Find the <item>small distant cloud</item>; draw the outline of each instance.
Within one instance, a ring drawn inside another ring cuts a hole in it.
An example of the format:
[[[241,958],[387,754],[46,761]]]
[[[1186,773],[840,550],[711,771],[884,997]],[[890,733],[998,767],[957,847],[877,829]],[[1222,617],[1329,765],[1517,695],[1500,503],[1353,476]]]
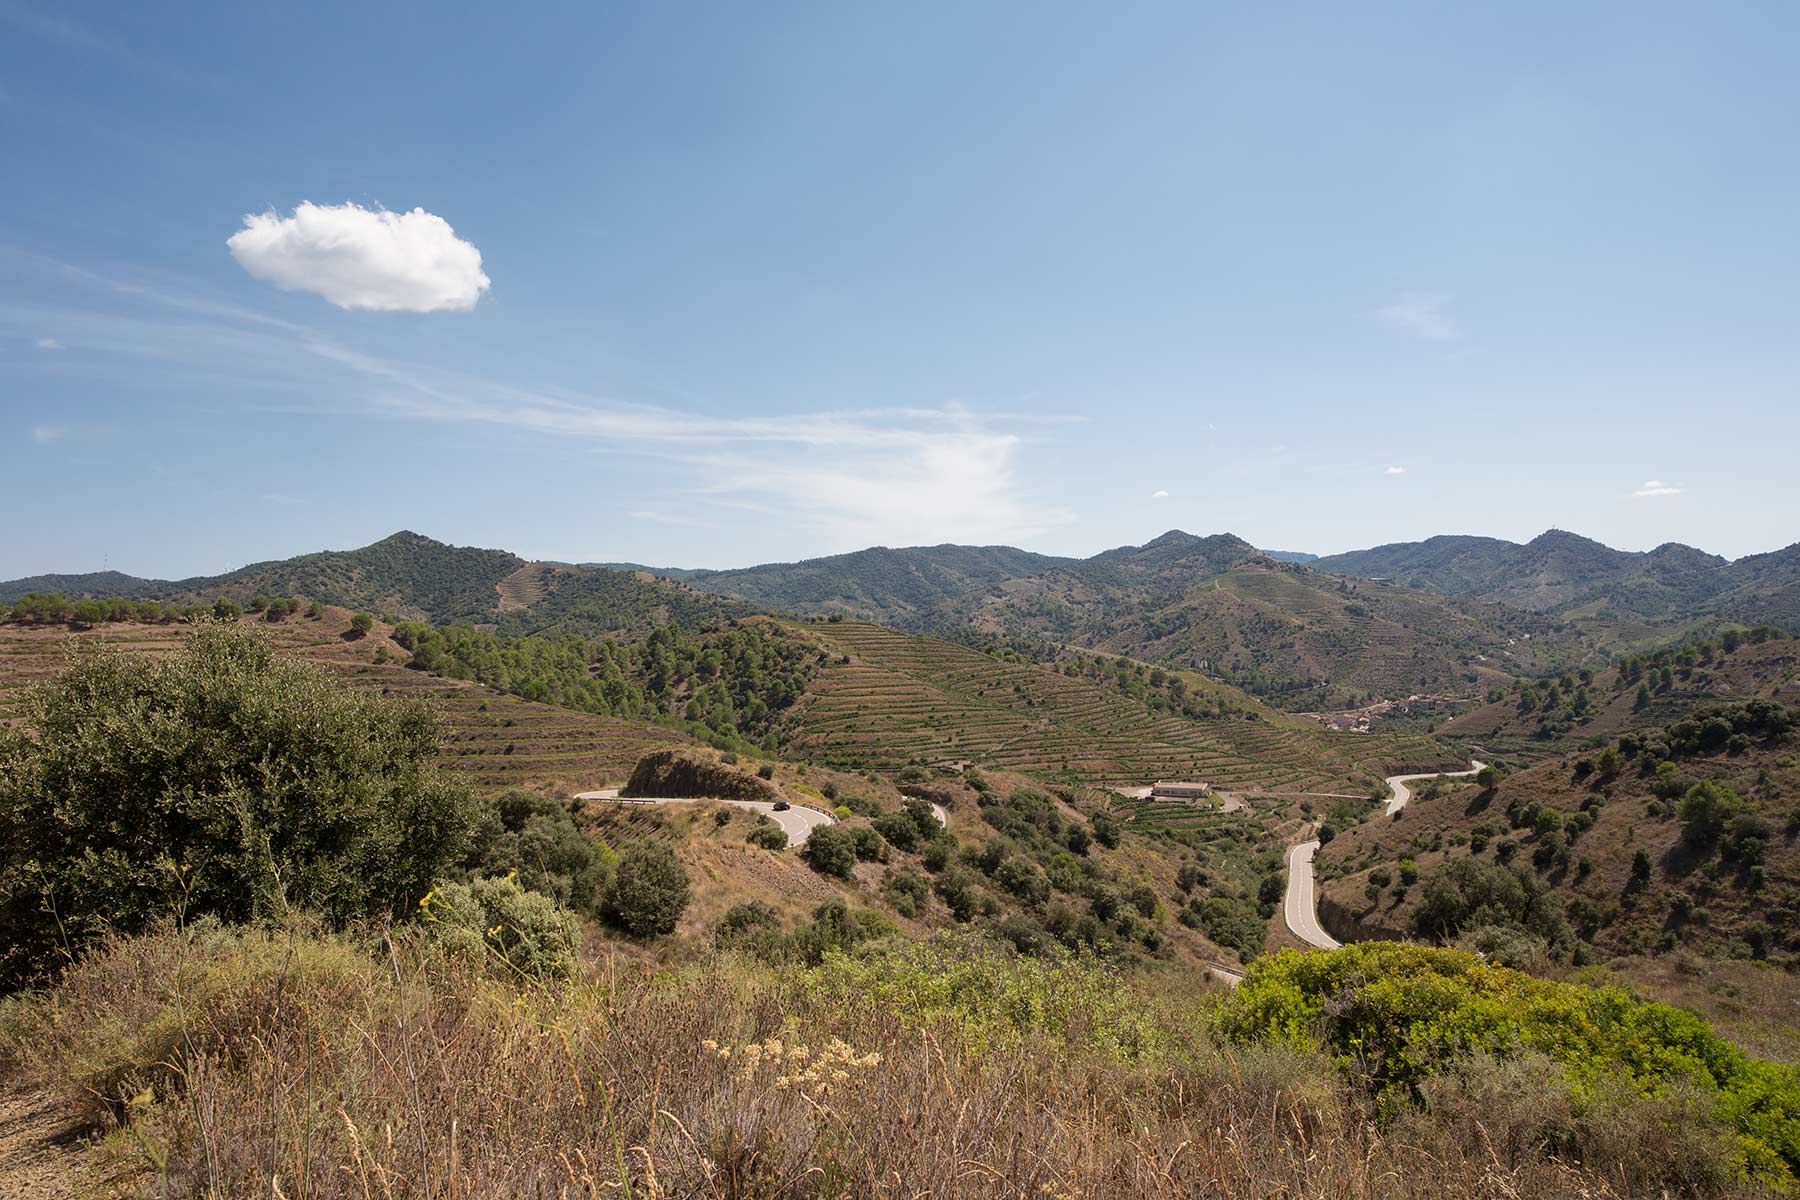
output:
[[[62,343],[53,338],[46,337],[37,339],[35,343],[36,348],[43,351],[59,351],[66,348]]]
[[[1682,495],[1685,489],[1680,485],[1672,485],[1659,480],[1646,481],[1637,489],[1631,493],[1632,497],[1638,498]]]
[[[1407,473],[1407,469],[1405,466],[1391,465],[1385,468],[1384,474],[1390,476],[1395,476]]]
[[[1169,498],[1170,494],[1167,490],[1160,489],[1152,493],[1151,499],[1156,500],[1164,500]]]
[[[1429,340],[1444,341],[1457,340],[1462,334],[1447,312],[1452,297],[1445,293],[1414,292],[1405,294],[1393,302],[1376,310],[1376,317],[1391,328]]]
[[[304,202],[286,219],[273,212],[245,215],[244,228],[226,240],[231,254],[249,274],[283,289],[312,292],[345,309],[423,312],[472,309],[489,284],[478,248],[458,237],[446,220],[419,207],[405,213],[365,209],[353,203],[327,207]]]
[[[32,428],[31,433],[32,440],[39,445],[47,445],[62,438],[67,432],[65,427],[40,424]]]
[[[299,506],[305,503],[302,499],[285,493],[275,492],[268,492],[261,495],[260,500],[266,503],[287,506]]]

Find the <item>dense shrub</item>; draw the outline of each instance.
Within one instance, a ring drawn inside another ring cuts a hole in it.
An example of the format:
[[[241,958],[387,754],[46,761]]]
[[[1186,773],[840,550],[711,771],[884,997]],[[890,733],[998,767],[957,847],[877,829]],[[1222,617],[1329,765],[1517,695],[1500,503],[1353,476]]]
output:
[[[471,877],[514,874],[521,886],[544,894],[587,915],[597,914],[618,862],[611,849],[581,833],[564,803],[545,795],[514,789],[484,803],[462,867]]]
[[[766,817],[760,817],[746,834],[746,841],[751,844],[770,851],[778,851],[786,848],[789,842],[788,834],[774,821]]]
[[[1567,950],[1573,942],[1561,901],[1556,892],[1533,873],[1511,869],[1470,857],[1456,857],[1441,863],[1424,883],[1420,903],[1413,916],[1413,931],[1418,937],[1442,943],[1452,941],[1464,933],[1485,926],[1512,926],[1538,937],[1558,952]]]
[[[849,879],[858,857],[856,840],[848,830],[838,825],[822,825],[812,829],[801,852],[810,866],[819,873]]]
[[[865,825],[851,828],[848,830],[857,860],[872,862],[885,861],[887,857],[886,848],[881,836],[874,828]]]
[[[573,971],[579,934],[574,914],[544,894],[522,888],[509,876],[481,878],[471,883],[442,883],[421,900],[420,908],[432,937],[450,953],[463,955],[508,978],[542,980],[569,976]]]
[[[26,696],[20,726],[0,734],[0,929],[0,987],[13,988],[38,978],[107,928],[136,931],[175,911],[239,920],[301,908],[337,921],[389,911],[405,914],[463,854],[475,813],[470,792],[429,766],[437,750],[437,724],[425,707],[347,687],[317,667],[276,658],[266,640],[247,630],[212,624],[190,636],[176,655],[156,660],[90,647],[73,652],[67,673]]]
[[[908,869],[896,872],[890,871],[883,880],[883,889],[893,907],[902,915],[911,918],[916,918],[922,915],[929,900],[931,885],[928,879],[916,871]]]
[[[1701,1089],[1711,1113],[1734,1132],[1742,1173],[1785,1190],[1800,1185],[1800,1074],[1795,1068],[1749,1059],[1690,1011],[1636,1001],[1622,990],[1554,983],[1485,962],[1471,953],[1373,941],[1326,953],[1283,952],[1253,967],[1219,1015],[1220,1032],[1238,1041],[1322,1042],[1347,1077],[1393,1106],[1421,1101],[1426,1082],[1474,1052],[1506,1058],[1530,1050],[1556,1061],[1577,1088],[1591,1090],[1622,1085],[1645,1097],[1676,1086]]]
[[[934,881],[933,889],[958,921],[966,922],[972,919],[980,908],[981,892],[975,874],[962,866],[951,866],[943,870]]]
[[[714,944],[721,947],[739,947],[759,951],[764,945],[779,941],[782,934],[782,923],[778,913],[772,906],[761,900],[736,903],[725,913],[714,930]]]
[[[1182,923],[1198,929],[1217,944],[1235,950],[1243,962],[1249,962],[1260,954],[1267,940],[1267,921],[1251,903],[1222,896],[1214,896],[1201,901],[1192,902],[1181,914]]]
[[[639,937],[666,936],[674,931],[688,903],[691,888],[686,871],[668,846],[660,842],[644,842],[628,850],[620,858],[612,884],[605,897],[605,915],[625,931]]]

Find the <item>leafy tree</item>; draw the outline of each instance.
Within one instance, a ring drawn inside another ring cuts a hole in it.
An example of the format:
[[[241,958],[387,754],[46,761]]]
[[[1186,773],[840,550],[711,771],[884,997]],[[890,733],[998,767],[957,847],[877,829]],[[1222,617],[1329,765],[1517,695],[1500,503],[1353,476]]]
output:
[[[338,922],[389,911],[409,915],[435,879],[462,856],[475,815],[469,789],[432,769],[438,733],[432,713],[417,704],[348,687],[315,666],[277,658],[264,638],[233,627],[210,624],[189,637],[176,655],[153,659],[90,646],[77,650],[66,673],[27,696],[20,726],[0,736],[0,929],[0,988],[32,982],[108,928],[134,932],[174,912],[242,920],[299,908]]]
[[[908,869],[897,872],[889,872],[883,882],[883,889],[894,908],[904,916],[914,918],[921,916],[925,910],[930,894],[930,881],[916,871]]]
[[[220,596],[215,599],[212,608],[213,615],[219,620],[229,622],[237,620],[241,614],[242,610],[238,604],[226,597]]]
[[[1678,810],[1683,829],[1684,840],[1692,847],[1707,848],[1716,844],[1728,824],[1744,810],[1743,798],[1733,791],[1709,780],[1704,780],[1690,787],[1682,799]]]
[[[351,618],[351,627],[357,637],[365,637],[372,629],[375,621],[371,614],[364,612],[358,612]]]
[[[674,931],[690,899],[690,882],[685,870],[671,849],[661,842],[643,842],[621,856],[612,884],[605,897],[605,915],[626,932],[639,937],[666,936]]]

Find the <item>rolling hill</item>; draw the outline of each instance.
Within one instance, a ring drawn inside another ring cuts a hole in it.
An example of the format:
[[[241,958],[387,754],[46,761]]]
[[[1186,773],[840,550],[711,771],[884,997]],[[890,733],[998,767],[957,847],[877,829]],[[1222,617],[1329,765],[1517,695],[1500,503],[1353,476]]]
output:
[[[1424,788],[1397,820],[1375,819],[1347,828],[1320,851],[1321,915],[1339,937],[1397,938],[1439,928],[1447,911],[1463,935],[1506,917],[1497,911],[1456,913],[1456,896],[1471,900],[1509,872],[1525,881],[1524,897],[1540,892],[1555,901],[1533,901],[1544,919],[1533,921],[1536,935],[1583,944],[1586,958],[1668,952],[1682,946],[1710,956],[1786,959],[1800,951],[1800,813],[1793,804],[1800,787],[1794,756],[1796,710],[1763,701],[1701,709],[1660,730],[1628,734],[1595,751],[1550,759],[1505,778],[1492,789],[1461,780]],[[1433,884],[1433,877],[1468,859],[1453,895]],[[1402,858],[1416,863],[1419,883],[1408,886]],[[1689,799],[1697,793],[1710,797],[1700,808]]]
[[[1767,621],[1791,625],[1800,617],[1800,545],[1734,562],[1675,542],[1641,553],[1620,551],[1567,531],[1551,530],[1523,545],[1493,538],[1445,536],[1412,543],[1398,543],[1318,559],[1314,566],[1337,574],[1376,579],[1456,597],[1486,600],[1545,615],[1670,626],[1713,618],[1753,624]]]
[[[740,570],[681,572],[679,577],[699,588],[744,601],[766,611],[848,616],[908,628],[922,628],[932,624],[932,612],[945,602],[989,586],[1076,561],[1000,546],[978,547],[946,545],[900,549],[881,547],[794,563],[761,565]]]
[[[783,753],[850,768],[892,771],[906,766],[963,763],[1005,769],[1066,782],[1150,782],[1159,778],[1196,778],[1247,790],[1330,791],[1364,795],[1391,763],[1454,763],[1458,752],[1422,735],[1349,735],[1333,733],[1264,708],[1246,696],[1234,704],[1238,715],[1202,720],[1167,711],[1088,676],[1067,674],[1051,665],[1012,661],[934,637],[908,634],[870,623],[843,621],[805,627],[835,654],[813,677],[780,731]]]
[[[954,607],[947,623],[969,626],[1002,638],[1035,638],[1204,671],[1290,709],[1324,708],[1348,703],[1359,694],[1394,695],[1433,691],[1478,696],[1490,681],[1541,668],[1579,651],[1556,640],[1553,624],[1497,605],[1461,602],[1375,583],[1351,583],[1303,565],[1273,559],[1231,535],[1200,538],[1174,531],[1140,547],[1123,547],[1070,566],[997,586]]]
[[[0,583],[0,605],[32,592],[59,593],[71,599],[125,597],[205,604],[222,595],[243,605],[256,596],[291,596],[375,614],[390,621],[409,620],[493,626],[511,635],[564,634],[641,638],[656,626],[675,622],[689,628],[707,627],[751,611],[750,607],[641,571],[530,562],[505,551],[454,546],[405,530],[365,547],[348,551],[327,551],[246,566],[220,575],[171,580],[144,579],[113,572],[78,575],[46,575]]]

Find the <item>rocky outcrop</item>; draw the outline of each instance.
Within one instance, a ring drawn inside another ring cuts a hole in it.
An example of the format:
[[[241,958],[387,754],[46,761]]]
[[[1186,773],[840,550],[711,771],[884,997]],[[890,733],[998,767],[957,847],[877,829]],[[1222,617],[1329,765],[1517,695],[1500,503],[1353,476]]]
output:
[[[653,753],[640,759],[621,794],[622,798],[707,798],[773,802],[781,797],[774,784],[750,773],[688,751],[670,750]]]

